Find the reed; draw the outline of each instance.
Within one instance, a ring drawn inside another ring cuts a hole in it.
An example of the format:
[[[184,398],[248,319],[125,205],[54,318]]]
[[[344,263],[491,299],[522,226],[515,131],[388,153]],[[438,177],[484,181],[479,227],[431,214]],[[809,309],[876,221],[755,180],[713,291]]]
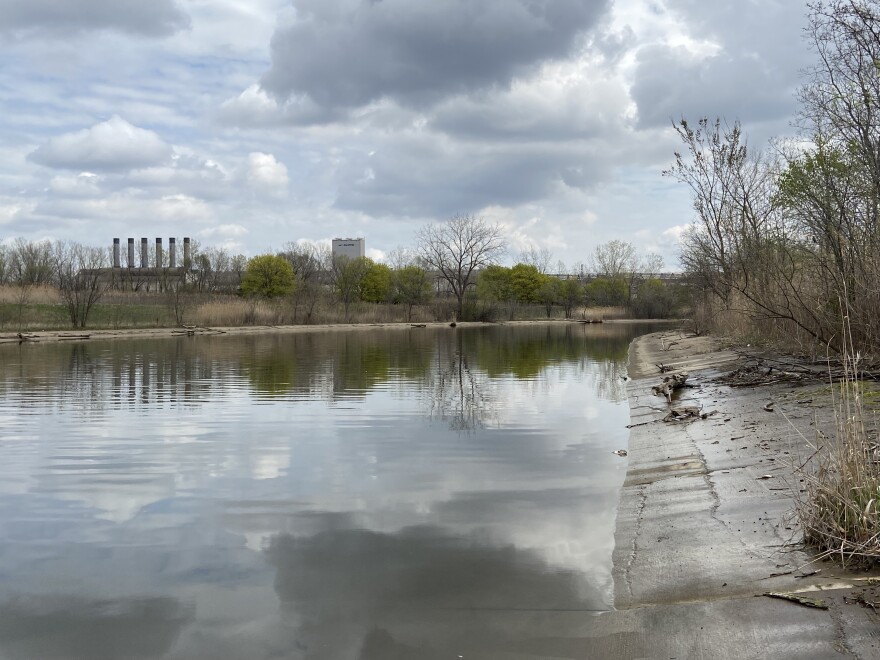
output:
[[[853,346],[848,317],[844,317],[843,378],[831,388],[835,423],[833,432],[827,436],[819,432],[811,448],[813,452],[808,460],[797,469],[797,477],[804,479],[804,489],[796,489],[796,513],[806,542],[820,550],[822,557],[835,557],[845,565],[867,567],[876,564],[880,558],[880,467],[877,444],[873,440],[867,424],[863,382],[860,377],[862,356]]]

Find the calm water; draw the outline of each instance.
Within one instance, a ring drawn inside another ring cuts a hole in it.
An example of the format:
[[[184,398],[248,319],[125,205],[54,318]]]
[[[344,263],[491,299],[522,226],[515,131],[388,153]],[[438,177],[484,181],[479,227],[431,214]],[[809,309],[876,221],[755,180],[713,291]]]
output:
[[[386,330],[285,335],[213,337],[0,347],[0,658],[501,658],[527,648],[531,639],[572,636],[578,622],[612,606],[610,570],[617,495],[627,464],[611,452],[626,445],[628,416],[623,379],[628,341],[650,327],[604,324],[426,330]]]

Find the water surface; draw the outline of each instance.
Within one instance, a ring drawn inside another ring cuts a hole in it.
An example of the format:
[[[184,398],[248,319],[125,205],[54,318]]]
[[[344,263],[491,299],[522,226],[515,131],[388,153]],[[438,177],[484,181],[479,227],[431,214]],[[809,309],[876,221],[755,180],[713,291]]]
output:
[[[612,607],[611,560],[616,503],[626,464],[611,451],[626,446],[625,364],[628,341],[648,326],[560,324],[480,328],[347,331],[283,335],[210,337],[0,346],[0,658],[405,658],[512,657],[540,638],[573,636],[584,618]]]

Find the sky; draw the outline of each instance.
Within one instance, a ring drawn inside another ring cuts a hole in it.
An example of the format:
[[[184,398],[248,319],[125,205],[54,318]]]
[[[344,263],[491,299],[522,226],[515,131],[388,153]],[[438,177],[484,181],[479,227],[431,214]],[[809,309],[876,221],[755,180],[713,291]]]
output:
[[[413,248],[420,227],[466,213],[500,225],[508,242],[508,264],[528,248],[546,249],[567,268],[586,261],[597,245],[617,238],[664,257],[668,270],[676,270],[678,237],[694,216],[685,187],[661,176],[679,145],[672,120],[719,116],[741,121],[752,145],[762,148],[769,137],[791,135],[801,72],[813,59],[804,37],[806,2],[799,0],[656,0],[46,0],[2,0],[0,20],[0,241],[55,239],[109,246],[114,237],[187,237],[249,256],[282,249],[286,243],[363,236],[369,256],[380,260],[397,247]]]

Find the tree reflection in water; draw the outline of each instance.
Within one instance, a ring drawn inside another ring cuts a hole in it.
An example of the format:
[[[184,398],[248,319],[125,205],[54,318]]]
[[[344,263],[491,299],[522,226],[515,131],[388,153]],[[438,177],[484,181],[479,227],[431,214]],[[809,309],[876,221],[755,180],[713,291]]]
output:
[[[164,403],[197,407],[202,400],[246,387],[256,398],[341,400],[364,397],[377,388],[391,388],[397,383],[426,387],[429,417],[444,419],[456,430],[471,430],[497,418],[496,379],[533,380],[552,365],[593,366],[582,371],[602,399],[618,401],[625,397],[624,372],[628,339],[646,330],[625,324],[585,325],[568,323],[440,329],[397,329],[140,340],[12,346],[0,346],[0,395],[17,396],[22,407],[75,404],[82,411],[110,408],[132,409]]]

